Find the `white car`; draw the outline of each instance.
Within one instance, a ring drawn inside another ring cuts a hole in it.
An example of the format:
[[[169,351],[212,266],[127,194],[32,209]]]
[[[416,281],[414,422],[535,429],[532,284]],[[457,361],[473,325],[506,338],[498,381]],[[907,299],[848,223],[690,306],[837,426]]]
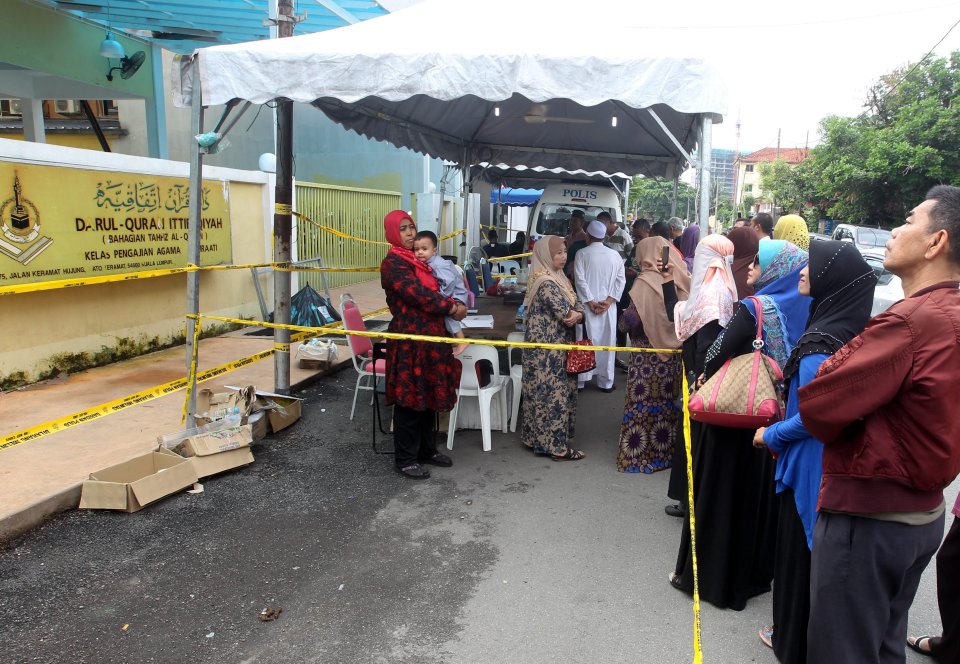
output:
[[[903,299],[904,295],[900,278],[885,269],[883,263],[886,249],[880,248],[862,250],[862,256],[875,272],[878,278],[878,282],[875,288],[874,299],[871,316],[875,316],[888,308],[897,301]]]

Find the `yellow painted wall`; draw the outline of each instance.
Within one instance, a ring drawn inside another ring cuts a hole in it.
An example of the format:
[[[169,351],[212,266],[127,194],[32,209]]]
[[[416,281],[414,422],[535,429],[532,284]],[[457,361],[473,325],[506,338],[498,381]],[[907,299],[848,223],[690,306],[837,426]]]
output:
[[[0,298],[0,381],[17,372],[24,372],[30,381],[52,368],[51,358],[57,354],[96,353],[106,347],[116,347],[119,339],[140,341],[157,337],[164,342],[184,331],[186,305],[186,275],[175,275],[158,278],[4,296]],[[265,185],[239,182],[230,182],[230,214],[234,264],[268,262],[264,243],[263,190]],[[202,272],[200,282],[200,309],[202,313],[234,317],[261,317],[250,270]],[[273,290],[265,277],[261,277],[262,288],[269,298]]]

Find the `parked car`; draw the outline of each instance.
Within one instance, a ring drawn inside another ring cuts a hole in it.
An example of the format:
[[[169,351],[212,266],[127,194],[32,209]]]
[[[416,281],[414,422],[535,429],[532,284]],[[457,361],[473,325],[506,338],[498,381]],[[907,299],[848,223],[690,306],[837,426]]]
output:
[[[875,316],[888,308],[897,301],[903,299],[904,295],[900,278],[886,269],[883,264],[886,249],[869,249],[862,251],[862,256],[875,272],[878,278],[878,282],[875,288],[874,299],[871,316]]]
[[[831,236],[818,233],[809,233],[810,241],[819,240],[830,240]]]
[[[890,239],[891,235],[890,231],[879,228],[853,225],[849,224],[839,224],[833,231],[832,239],[851,242],[862,252],[866,250],[878,249],[883,253],[886,242]]]

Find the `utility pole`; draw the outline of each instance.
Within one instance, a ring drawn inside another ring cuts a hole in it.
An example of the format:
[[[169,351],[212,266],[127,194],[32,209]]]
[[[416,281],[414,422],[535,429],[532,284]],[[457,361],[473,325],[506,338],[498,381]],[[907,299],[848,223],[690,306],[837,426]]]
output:
[[[273,262],[279,264],[290,264],[292,255],[291,248],[293,192],[293,101],[278,97],[276,106],[277,128],[277,175],[275,189],[274,227],[273,238]],[[290,330],[274,329],[274,388],[277,393],[290,394]],[[291,271],[274,269],[274,324],[289,324],[291,316]],[[297,21],[294,16],[293,0],[278,0],[278,38],[291,37]]]

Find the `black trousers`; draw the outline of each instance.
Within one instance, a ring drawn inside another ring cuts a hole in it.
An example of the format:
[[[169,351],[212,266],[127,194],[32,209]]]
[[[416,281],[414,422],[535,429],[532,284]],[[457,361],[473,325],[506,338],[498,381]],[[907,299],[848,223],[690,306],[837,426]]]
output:
[[[960,517],[954,517],[951,527],[936,557],[937,581],[937,593],[943,632],[940,638],[931,640],[931,648],[934,659],[942,664],[955,664],[960,661]]]
[[[845,514],[821,512],[815,530],[811,561],[810,604],[807,650],[809,663],[902,664],[905,660],[908,611],[914,599],[921,575],[940,544],[944,523],[943,515],[928,525],[915,526]]]
[[[780,505],[777,532],[772,609],[774,627],[773,648],[778,661],[782,664],[805,664],[807,660],[807,632],[810,609],[810,571],[811,557],[804,528],[797,509],[793,490],[786,490],[779,494]]]
[[[435,434],[435,412],[431,410],[419,411],[401,406],[397,404],[394,408],[393,418],[394,430],[395,464],[401,468],[431,457],[437,453]]]

